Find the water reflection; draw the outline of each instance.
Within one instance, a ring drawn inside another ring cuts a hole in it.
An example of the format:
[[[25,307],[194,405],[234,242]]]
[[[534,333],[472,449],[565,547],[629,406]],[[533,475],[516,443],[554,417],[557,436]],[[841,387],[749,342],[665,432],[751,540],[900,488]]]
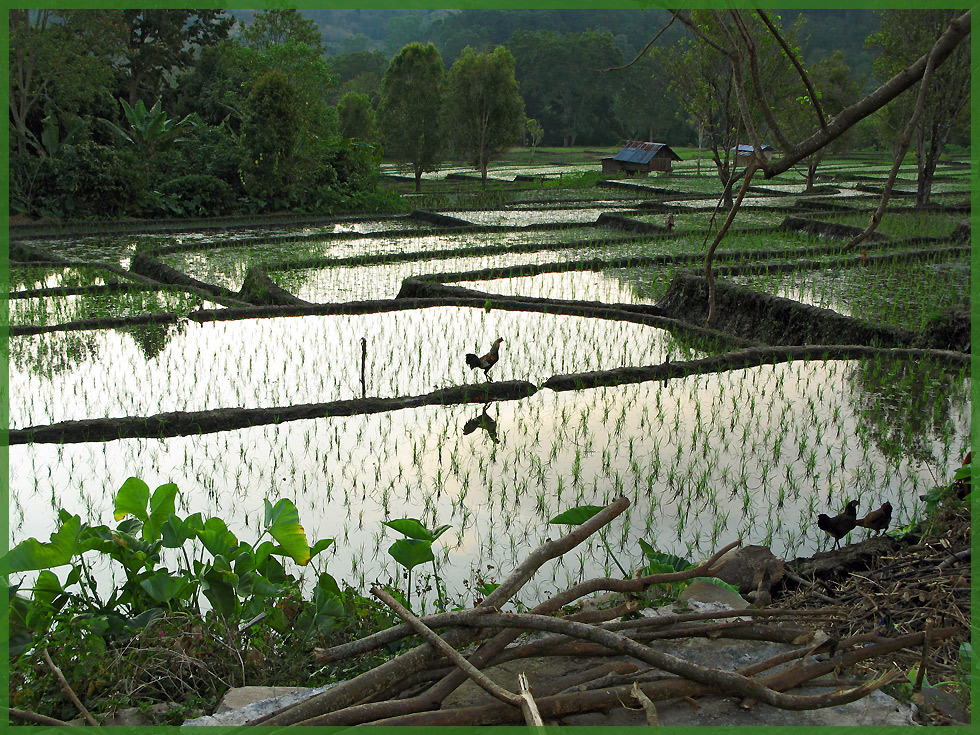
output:
[[[487,411],[491,404],[488,403],[483,406],[482,411],[473,418],[469,419],[463,426],[462,434],[465,436],[471,434],[479,428],[485,431],[493,443],[499,443],[499,439],[497,435],[497,424],[495,420],[490,417]]]
[[[10,448],[11,541],[47,537],[55,525],[52,501],[97,522],[111,522],[113,494],[128,476],[139,472],[151,486],[173,480],[181,490],[179,513],[219,514],[243,538],[259,535],[248,519],[262,518],[263,499],[292,498],[310,539],[337,538],[328,571],[353,583],[399,575],[385,551],[391,542],[380,523],[390,517],[419,517],[426,526],[449,524],[443,569],[451,589],[460,590],[471,569],[497,568],[501,578],[554,531],[547,519],[576,504],[606,504],[620,494],[630,499],[633,507],[611,526],[606,537],[625,566],[642,564],[638,537],[667,552],[696,559],[741,535],[747,543],[769,544],[777,555],[790,557],[830,546],[833,541],[815,526],[817,514],[856,498],[861,516],[889,501],[894,508],[892,527],[903,525],[919,510],[921,492],[952,469],[943,465],[947,442],[955,465],[970,440],[969,378],[961,375],[937,379],[931,366],[919,377],[917,363],[908,363],[909,388],[889,393],[864,377],[873,371],[857,362],[797,362],[701,376],[564,393],[543,390],[528,399],[495,404],[474,416],[473,406],[431,406],[375,415],[307,420],[200,436],[71,445],[19,445]],[[538,583],[560,585],[602,572],[611,563],[600,543],[586,543],[562,563],[549,564],[539,574]],[[945,398],[918,401],[912,387],[945,393]],[[858,540],[873,532],[859,528],[841,543]],[[887,410],[865,410],[876,403],[889,403]],[[889,437],[890,444],[879,444],[873,432]],[[497,441],[482,420],[492,419]]]
[[[954,414],[963,409],[964,399],[959,387],[965,376],[952,373],[934,361],[926,360],[916,362],[904,360],[873,359],[853,364],[846,375],[856,389],[851,395],[854,414],[863,417],[858,429],[869,434],[882,454],[894,457],[905,455],[940,468],[946,468],[950,462],[950,452],[954,434]],[[946,477],[944,469],[936,477]],[[936,448],[936,439],[942,443]]]
[[[552,375],[663,362],[664,354],[687,352],[668,331],[634,323],[549,314],[469,308],[436,307],[413,310],[360,315],[281,317],[196,324],[192,322],[125,332],[115,330],[40,334],[12,338],[10,426],[16,428],[58,421],[238,407],[255,408],[353,399],[361,395],[361,338],[367,339],[366,382],[375,397],[419,395],[475,379],[461,358],[467,352],[484,352],[487,345],[474,341],[473,335],[512,334],[506,358],[493,369],[497,380],[524,379],[539,384]],[[65,361],[65,350],[74,343],[92,344],[91,354],[80,355],[75,371]],[[113,359],[96,362],[95,355],[111,355]],[[50,364],[60,364],[61,371],[51,370]]]
[[[175,322],[153,322],[119,328],[119,332],[129,335],[140,350],[147,361],[151,361],[160,355],[168,346],[171,340],[183,335],[186,323],[183,319]]]

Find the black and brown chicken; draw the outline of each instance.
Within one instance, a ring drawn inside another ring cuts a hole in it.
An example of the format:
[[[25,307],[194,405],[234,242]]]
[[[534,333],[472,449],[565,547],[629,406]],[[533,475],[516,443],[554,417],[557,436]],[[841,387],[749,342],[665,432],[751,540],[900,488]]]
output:
[[[817,526],[835,538],[835,549],[839,547],[840,540],[857,526],[857,522],[856,509],[858,504],[857,501],[852,500],[848,502],[844,512],[834,517],[830,517],[825,514],[819,514],[817,520]]]
[[[497,338],[494,342],[489,352],[482,356],[478,356],[471,353],[465,354],[465,359],[468,366],[474,369],[482,369],[488,381],[493,382],[489,375],[489,370],[499,361],[499,346],[504,341],[503,338]]]
[[[878,534],[887,529],[890,523],[892,514],[892,506],[889,502],[885,502],[877,509],[870,512],[863,518],[856,520],[857,525],[874,531]]]

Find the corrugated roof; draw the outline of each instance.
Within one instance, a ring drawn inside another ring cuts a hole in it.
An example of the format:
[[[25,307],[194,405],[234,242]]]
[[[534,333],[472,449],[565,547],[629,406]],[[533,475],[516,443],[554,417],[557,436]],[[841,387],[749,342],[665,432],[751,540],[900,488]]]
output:
[[[642,164],[647,163],[661,152],[661,149],[666,149],[666,153],[674,160],[680,160],[679,156],[663,143],[630,141],[612,160]]]
[[[754,148],[751,144],[745,145],[746,144],[741,144],[729,149],[735,151],[739,154],[746,155],[752,154],[754,152]],[[771,146],[765,144],[761,146],[761,150],[771,150]]]

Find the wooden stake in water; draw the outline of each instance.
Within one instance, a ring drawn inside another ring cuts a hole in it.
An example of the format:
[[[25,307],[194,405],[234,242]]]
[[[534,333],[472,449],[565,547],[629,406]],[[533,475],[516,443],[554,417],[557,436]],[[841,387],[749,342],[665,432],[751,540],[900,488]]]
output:
[[[361,378],[362,398],[366,398],[366,389],[365,374],[367,350],[367,339],[362,337],[361,342]]]

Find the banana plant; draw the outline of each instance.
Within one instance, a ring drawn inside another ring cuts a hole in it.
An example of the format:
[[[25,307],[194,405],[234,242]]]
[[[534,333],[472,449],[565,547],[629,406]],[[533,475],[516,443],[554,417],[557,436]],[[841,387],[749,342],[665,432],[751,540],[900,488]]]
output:
[[[129,131],[125,130],[108,120],[102,119],[123,141],[138,148],[145,162],[149,161],[154,155],[172,144],[187,140],[183,136],[188,130],[201,124],[201,119],[197,113],[192,113],[177,121],[169,119],[161,107],[161,100],[157,100],[149,111],[142,100],[138,100],[135,106],[130,106],[125,100],[119,99],[129,126]]]
[[[45,116],[42,120],[42,128],[39,140],[29,129],[25,131],[27,137],[35,149],[44,157],[53,158],[57,156],[65,145],[69,145],[75,142],[84,128],[84,122],[76,121],[75,125],[62,138],[59,120],[50,105],[44,105]]]

